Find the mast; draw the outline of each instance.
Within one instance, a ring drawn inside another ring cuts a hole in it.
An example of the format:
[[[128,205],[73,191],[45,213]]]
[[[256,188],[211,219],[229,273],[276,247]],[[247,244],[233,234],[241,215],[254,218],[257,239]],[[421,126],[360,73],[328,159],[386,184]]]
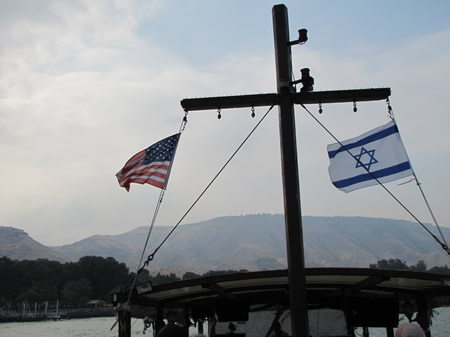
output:
[[[292,94],[296,91],[291,83],[292,77],[291,50],[289,42],[289,33],[287,9],[284,5],[279,5],[272,8],[277,80],[277,91],[279,98],[279,122],[283,188],[284,200],[285,232],[286,237],[290,304],[292,336],[309,336],[309,331],[307,307],[304,252],[303,241],[302,218],[301,210],[297,153],[294,107]]]
[[[309,69],[302,69],[303,80],[292,82],[291,45],[306,42],[306,30],[302,30],[298,41],[289,41],[288,11],[285,5],[275,5],[272,10],[277,78],[277,93],[249,95],[213,97],[190,99],[182,99],[181,104],[186,111],[234,108],[279,105],[279,122],[283,188],[288,265],[290,306],[292,333],[292,337],[309,337],[307,306],[307,296],[302,223],[296,139],[294,104],[315,104],[380,100],[388,98],[390,94],[390,88],[351,90],[311,92],[313,79],[309,76]],[[294,84],[303,82],[303,89],[297,93]]]

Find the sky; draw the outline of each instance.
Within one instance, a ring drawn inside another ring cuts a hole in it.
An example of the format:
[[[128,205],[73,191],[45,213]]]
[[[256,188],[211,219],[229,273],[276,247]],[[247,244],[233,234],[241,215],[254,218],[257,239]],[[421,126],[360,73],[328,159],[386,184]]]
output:
[[[187,98],[276,92],[276,82],[272,17],[273,2],[262,0],[201,1],[197,0],[70,0],[14,1],[0,0],[0,225],[20,228],[42,244],[53,246],[70,244],[92,235],[120,234],[151,223],[160,190],[152,186],[132,184],[129,192],[119,186],[115,175],[131,156],[161,139],[178,132],[184,113],[179,101]],[[307,28],[309,39],[306,44],[291,46],[294,75],[299,78],[301,68],[308,67],[315,80],[314,91],[391,87],[390,102],[412,165],[440,225],[449,228],[450,109],[446,99],[450,91],[450,2],[445,0],[351,1],[289,1],[284,2],[288,9],[291,41],[296,39],[298,29]],[[174,226],[268,109],[258,106],[252,119],[250,108],[223,110],[219,121],[216,111],[191,111],[179,144],[167,189],[155,225]],[[283,212],[278,110],[274,108],[182,223],[192,223],[220,216]],[[379,185],[347,193],[337,190],[329,181],[326,145],[335,142],[299,105],[295,109],[302,214],[313,216],[363,216],[413,220]],[[307,105],[308,109],[340,140],[348,139],[388,122],[386,101],[358,103],[356,114],[351,103],[325,104],[319,116],[317,105]],[[431,224],[432,220],[415,182],[401,185],[394,181],[386,185],[422,222]]]

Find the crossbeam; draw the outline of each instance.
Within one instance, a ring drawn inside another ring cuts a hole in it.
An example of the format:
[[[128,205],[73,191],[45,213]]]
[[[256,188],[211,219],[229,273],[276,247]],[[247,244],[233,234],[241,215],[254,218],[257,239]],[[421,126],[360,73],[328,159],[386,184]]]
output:
[[[183,109],[188,111],[203,110],[210,110],[225,109],[249,107],[266,106],[278,105],[279,99],[278,94],[272,93],[266,94],[255,94],[247,95],[227,96],[196,98],[184,99],[180,102]]]
[[[390,88],[375,88],[371,89],[353,89],[345,90],[323,91],[301,92],[293,94],[294,104],[317,104],[353,102],[384,100],[388,98],[391,94]]]
[[[264,94],[258,94],[197,98],[190,98],[181,100],[181,106],[187,111],[228,109],[250,107],[279,105],[280,99],[280,95],[275,93],[266,93]],[[339,90],[330,91],[300,92],[291,94],[291,98],[294,104],[318,104],[369,101],[384,100],[390,96],[391,92],[390,88],[376,88],[372,89],[361,89]]]

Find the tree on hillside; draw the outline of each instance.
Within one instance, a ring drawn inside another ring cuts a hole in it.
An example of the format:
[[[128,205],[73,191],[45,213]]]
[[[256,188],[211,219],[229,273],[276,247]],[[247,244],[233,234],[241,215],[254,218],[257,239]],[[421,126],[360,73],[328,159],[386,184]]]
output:
[[[403,270],[408,270],[410,269],[407,265],[405,261],[401,261],[400,259],[391,259],[387,260],[383,259],[384,260],[380,260],[375,264],[370,264],[369,266],[370,268],[379,269],[384,269]]]
[[[185,272],[182,277],[183,280],[197,278],[202,276],[193,272]]]
[[[61,298],[64,303],[74,307],[78,307],[82,306],[87,303],[90,299],[92,294],[92,287],[90,286],[90,282],[86,279],[82,279],[74,281],[70,281],[65,284],[61,292]]]
[[[20,302],[24,301],[28,301],[30,303],[42,303],[48,301],[56,301],[58,298],[58,293],[57,288],[55,284],[51,279],[47,281],[43,281],[33,282],[31,287],[24,292],[19,295],[16,300]]]
[[[168,274],[170,275],[165,275],[158,272],[156,276],[152,276],[151,279],[151,280],[154,285],[171,282],[180,280],[180,279],[176,274],[172,273]]]
[[[147,269],[143,269],[139,271],[138,277],[136,281],[137,284],[139,284],[147,282],[151,280],[151,277],[149,272]],[[130,280],[131,280],[135,277],[136,273],[130,273]]]
[[[419,260],[415,265],[407,266],[405,262],[398,259],[391,259],[387,260],[380,260],[375,264],[370,264],[369,267],[376,269],[386,269],[403,270],[407,270],[421,272],[428,272],[444,274],[450,274],[450,270],[447,265],[440,267],[436,266],[431,268],[428,271],[426,263],[422,260]]]
[[[113,288],[127,283],[130,277],[127,267],[122,263],[118,263],[114,258],[92,257],[87,257],[81,258],[79,262],[62,264],[55,261],[49,261],[45,259],[16,261],[5,257],[0,257],[0,299],[12,301],[17,300],[26,300],[30,302],[44,302],[59,299],[65,286],[65,297],[69,299],[73,289],[73,285],[67,289],[67,283],[72,282],[76,282],[84,279],[88,281],[91,288],[89,292],[84,291],[93,297],[90,299],[110,299],[106,296]]]
[[[217,270],[215,271],[209,271],[203,274],[203,276],[212,276],[226,274],[236,273],[237,271],[233,270]],[[239,272],[248,272],[248,270],[244,269],[242,269],[238,271]]]
[[[439,267],[436,266],[429,269],[429,273],[430,272],[445,274],[450,274],[450,269],[446,264],[445,266]]]
[[[409,268],[414,271],[425,272],[427,271],[427,267],[424,261],[423,260],[419,260],[416,265],[409,266],[411,267]]]
[[[128,269],[124,263],[120,263],[111,257],[106,258],[93,256],[87,256],[81,258],[78,263],[80,268],[80,273],[79,278],[84,278],[90,281],[90,284],[92,288],[92,296],[96,299],[105,299],[109,291],[119,285],[128,283],[129,275]]]
[[[65,263],[62,270],[61,277],[64,281],[64,283],[65,283],[71,280],[77,280],[81,278],[82,277],[81,266],[78,262],[68,262],[70,263]],[[59,289],[62,290],[62,289],[63,288]]]
[[[14,261],[7,257],[0,257],[0,299],[13,299],[20,295],[20,291],[26,291],[26,289],[20,289],[19,284],[20,277],[20,273],[18,269],[18,262]]]
[[[41,259],[31,261],[27,260],[21,261],[15,261],[3,256],[0,260],[0,291],[0,298],[12,300],[21,299],[32,301],[36,301],[46,296],[50,297],[43,300],[46,301],[57,297],[57,294],[63,282],[61,276],[62,265],[58,262]]]

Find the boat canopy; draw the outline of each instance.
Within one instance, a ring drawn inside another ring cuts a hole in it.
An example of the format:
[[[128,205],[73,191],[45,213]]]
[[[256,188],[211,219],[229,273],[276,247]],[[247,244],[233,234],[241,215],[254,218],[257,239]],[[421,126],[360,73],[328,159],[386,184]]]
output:
[[[429,322],[433,308],[450,305],[450,276],[425,272],[352,268],[306,268],[308,312],[311,322],[313,310],[336,310],[343,314],[348,331],[358,327],[383,327],[390,328],[397,327],[400,314],[417,321],[425,328],[429,327]],[[241,272],[203,277],[156,285],[150,283],[138,284],[132,290],[128,310],[131,316],[137,318],[144,318],[149,322],[157,322],[167,318],[168,313],[177,312],[181,318],[181,323],[211,321],[212,316],[219,322],[245,322],[256,313],[270,312],[269,328],[273,323],[272,318],[280,319],[289,309],[289,291],[288,270],[277,270],[250,272]],[[116,305],[128,303],[128,294],[124,292],[116,297]]]

